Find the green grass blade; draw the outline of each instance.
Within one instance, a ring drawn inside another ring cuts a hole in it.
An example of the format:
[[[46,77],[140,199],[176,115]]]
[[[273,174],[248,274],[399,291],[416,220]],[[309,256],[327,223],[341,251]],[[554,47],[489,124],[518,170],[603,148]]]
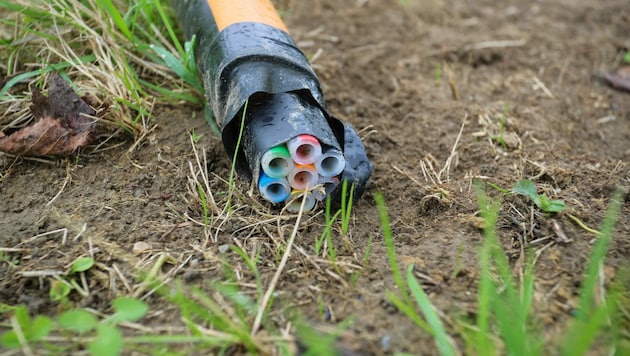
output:
[[[192,86],[199,91],[203,93],[203,88],[198,78],[197,73],[189,71],[187,67],[173,54],[163,47],[156,45],[151,44],[150,48],[157,53],[159,57],[163,60],[164,64],[176,74],[186,83]]]
[[[55,71],[61,71],[67,68],[80,64],[84,63],[88,63],[96,61],[95,55],[85,55],[76,60],[70,61],[72,62],[65,61],[54,64],[49,65],[39,70],[31,71],[19,74],[14,76],[6,82],[4,86],[0,91],[0,99],[5,99],[5,96],[9,90],[19,83],[25,80],[45,74]]]
[[[35,8],[22,6],[14,3],[14,1],[10,1],[2,0],[0,3],[0,7],[5,8],[13,12],[21,13],[21,14],[26,16],[34,20],[42,20],[50,17],[50,13],[45,11],[41,11]]]
[[[236,167],[238,156],[239,151],[241,147],[241,143],[244,131],[245,121],[247,114],[249,100],[246,100],[244,105],[239,127],[239,132],[236,144],[234,151],[233,156],[228,182],[229,188],[228,200],[226,206],[228,211],[228,215],[231,215],[231,209],[232,197],[234,192],[235,184],[234,180],[236,175]]]
[[[161,4],[161,1],[155,1],[155,7],[168,33],[172,43],[174,44],[181,57],[184,58],[185,52],[181,45],[179,40],[174,31],[172,23],[169,17],[168,17]]]
[[[161,96],[161,98],[157,98],[162,102],[177,101],[184,101],[190,103],[194,105],[200,105],[204,103],[203,99],[198,96],[189,94],[185,92],[181,92],[173,91],[173,89],[166,88],[144,80],[142,79],[138,79],[139,84],[155,92]]]
[[[399,265],[398,265],[392,232],[387,210],[383,197],[379,192],[376,192],[374,197],[379,215],[384,240],[389,264],[391,269],[394,281],[406,304],[410,304],[410,299],[408,294],[406,288]]]
[[[597,284],[599,277],[599,270],[604,261],[611,240],[614,227],[620,210],[622,197],[619,191],[614,196],[611,203],[608,208],[603,221],[600,236],[594,245],[589,259],[587,264],[586,275],[580,293],[580,298],[576,318],[570,328],[562,346],[563,354],[567,355],[580,354],[584,354],[588,349],[598,334],[602,331],[608,320],[613,319],[613,312],[609,306],[615,304],[614,299],[606,300],[599,305],[596,305]]]
[[[256,261],[252,260],[246,252],[241,248],[237,246],[231,246],[231,250],[238,254],[241,257],[255,277],[257,289],[257,294],[258,298],[262,298],[264,292],[263,289],[262,282],[259,271],[256,265]]]
[[[477,336],[474,344],[476,353],[480,355],[491,355],[495,354],[493,345],[491,344],[490,333],[490,320],[494,286],[490,275],[491,271],[492,238],[495,234],[494,228],[495,228],[498,215],[499,204],[490,204],[484,191],[479,187],[477,193],[478,203],[482,217],[485,223],[484,232],[485,236],[479,257],[480,271],[480,277],[477,301]]]
[[[562,355],[585,355],[593,342],[606,325],[609,318],[609,310],[605,304],[594,310],[587,320],[575,320],[568,332],[567,331],[565,342],[562,349]]]
[[[432,331],[428,324],[423,320],[417,312],[413,304],[407,302],[402,299],[397,295],[391,292],[387,292],[386,295],[387,299],[392,303],[392,305],[406,316],[419,327],[432,335]]]
[[[123,17],[111,0],[101,0],[97,2],[102,8],[111,18],[114,23],[117,27],[127,39],[133,42],[134,37],[131,31],[127,25]]]
[[[208,336],[178,335],[149,335],[129,336],[125,337],[125,343],[128,344],[198,344],[203,347],[222,346],[228,344],[237,344],[239,340],[237,337],[229,334],[217,334],[218,335]]]
[[[214,121],[214,116],[210,107],[207,102],[206,102],[204,106],[204,116],[206,121],[209,125],[213,132],[219,137],[221,137],[222,133],[215,120]]]
[[[412,303],[404,280],[399,266],[397,260],[391,227],[386,206],[383,198],[380,192],[376,192],[374,197],[379,215],[381,225],[383,232],[383,236],[389,264],[396,287],[399,289],[400,297],[388,291],[387,296],[388,300],[399,310],[420,327],[431,334],[431,329],[428,325],[417,313]]]
[[[296,333],[301,343],[303,343],[306,349],[301,355],[306,356],[333,355],[338,354],[336,347],[336,340],[342,332],[348,329],[354,321],[350,319],[346,319],[335,326],[331,332],[323,333],[319,332],[302,320],[298,320],[296,323]]]
[[[190,40],[191,41],[186,41],[184,45],[185,49],[183,58],[185,66],[190,69],[191,72],[197,73],[197,68],[195,56],[195,49],[197,41],[196,35],[193,35]]]
[[[449,338],[440,319],[427,295],[417,281],[413,274],[413,264],[407,268],[407,283],[411,292],[417,303],[424,315],[424,317],[433,333],[439,351],[441,355],[455,355],[455,352],[449,340]]]
[[[327,241],[329,245],[329,249],[331,248],[330,244],[332,244],[332,226],[335,221],[340,215],[341,211],[337,211],[331,218],[326,218],[326,225],[324,230],[320,238],[316,239],[315,250],[317,255],[319,255],[321,248],[323,244],[323,241]]]
[[[583,315],[587,315],[591,309],[595,300],[596,286],[599,276],[598,272],[601,264],[603,262],[612,238],[612,234],[616,219],[620,209],[621,202],[621,197],[618,192],[614,197],[606,213],[601,230],[601,234],[595,243],[588,262],[586,270],[586,276],[580,294],[579,308],[578,312]]]
[[[5,96],[8,91],[18,83],[28,79],[31,78],[38,76],[42,74],[42,70],[38,70],[36,71],[32,71],[19,74],[14,76],[9,80],[5,83],[4,87],[0,90],[0,99],[5,99]]]
[[[349,196],[346,196],[348,181],[344,180],[342,188],[342,235],[346,236],[349,228],[350,218],[352,210],[354,191],[355,185],[351,184]]]
[[[499,333],[507,351],[516,355],[532,355],[537,353],[539,349],[538,337],[530,335],[529,328],[529,315],[533,293],[533,266],[529,263],[526,271],[522,289],[519,291],[514,280],[509,262],[497,236],[495,228],[497,222],[500,206],[499,202],[491,202],[483,191],[479,190],[477,194],[481,213],[485,223],[485,235],[480,258],[481,277],[478,295],[478,318],[477,322],[478,330],[476,347],[479,354],[487,354],[494,351],[494,347],[489,343],[491,333],[490,328],[491,315],[495,316]],[[493,265],[501,278],[502,283],[495,283],[490,276]]]

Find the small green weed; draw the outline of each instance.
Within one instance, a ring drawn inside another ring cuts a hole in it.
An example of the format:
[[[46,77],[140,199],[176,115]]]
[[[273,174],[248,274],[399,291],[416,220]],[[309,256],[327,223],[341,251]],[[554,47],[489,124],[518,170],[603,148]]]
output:
[[[486,184],[494,189],[499,191],[504,194],[518,194],[523,195],[531,199],[538,208],[547,213],[555,213],[560,212],[566,209],[566,204],[561,200],[550,200],[544,193],[538,195],[536,185],[531,180],[527,179],[516,182],[512,189],[508,190],[490,182],[486,182]]]
[[[13,314],[11,318],[11,325],[13,329],[3,334],[0,338],[0,344],[7,349],[15,349],[19,348],[23,345],[40,341],[48,336],[53,327],[53,323],[52,319],[41,315],[31,318],[29,315],[28,309],[23,304],[15,307],[10,307],[6,306],[7,311],[11,311]]]
[[[61,313],[56,320],[43,316],[30,317],[27,308],[23,305],[13,307],[12,325],[13,329],[3,334],[0,338],[0,344],[4,347],[10,349],[30,349],[34,347],[42,347],[49,350],[53,350],[61,354],[71,352],[84,345],[92,356],[113,356],[121,353],[125,342],[123,335],[118,325],[124,322],[133,322],[142,318],[148,311],[147,304],[134,298],[120,297],[111,302],[115,313],[107,318],[100,320],[92,313],[84,309],[74,309]],[[53,332],[66,334],[65,345],[54,344],[46,338]]]
[[[442,77],[442,67],[440,64],[436,64],[434,72],[434,81],[436,86],[440,86],[441,85]]]
[[[77,259],[72,263],[69,271],[66,275],[60,276],[56,276],[54,280],[51,283],[51,287],[49,293],[51,300],[56,301],[67,302],[67,298],[71,291],[74,290],[78,292],[81,296],[86,297],[89,295],[88,285],[83,272],[87,271],[93,267],[94,263],[94,259],[90,257],[82,257]],[[81,282],[81,286],[76,280],[77,275]]]
[[[0,251],[0,262],[2,262],[15,266],[19,265],[20,261],[17,257],[12,258],[11,256],[7,254],[3,251]]]
[[[335,345],[337,339],[340,334],[351,326],[353,321],[351,319],[347,319],[336,325],[334,329],[330,332],[325,333],[319,332],[303,321],[298,320],[296,327],[296,333],[299,340],[305,347],[307,349],[300,355],[308,356],[331,355],[337,355],[339,353]]]
[[[204,225],[208,226],[210,222],[210,217],[206,195],[204,190],[203,187],[200,182],[197,182],[196,187],[197,185],[197,190],[198,196],[201,202],[201,204],[203,215],[204,221]]]
[[[199,142],[199,141],[203,136],[203,134],[199,134],[195,133],[195,129],[193,128],[192,127],[190,134],[192,140],[195,144]]]
[[[499,144],[505,149],[507,149],[507,144],[505,140],[505,126],[507,118],[507,114],[509,111],[509,106],[506,105],[503,112],[502,113],[499,123],[499,133],[496,135],[491,136],[491,139],[495,141]]]
[[[547,213],[555,213],[563,211],[566,207],[566,205],[563,201],[559,200],[551,200],[544,194],[537,194],[536,186],[532,181],[528,179],[517,182],[516,185],[512,188],[511,192],[515,194],[520,194],[529,197],[534,203],[538,208]]]

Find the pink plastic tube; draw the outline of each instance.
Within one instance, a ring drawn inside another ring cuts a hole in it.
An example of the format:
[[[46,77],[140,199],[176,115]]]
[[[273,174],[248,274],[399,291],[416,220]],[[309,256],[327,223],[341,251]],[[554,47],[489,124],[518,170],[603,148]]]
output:
[[[295,137],[287,142],[287,147],[292,158],[297,164],[304,165],[312,164],[318,160],[322,154],[322,149],[318,139],[310,135],[300,135]]]

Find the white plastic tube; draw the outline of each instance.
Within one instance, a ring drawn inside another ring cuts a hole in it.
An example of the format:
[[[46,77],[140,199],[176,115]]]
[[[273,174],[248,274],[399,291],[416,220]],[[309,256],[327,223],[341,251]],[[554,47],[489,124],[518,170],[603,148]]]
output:
[[[310,135],[300,135],[293,138],[287,142],[287,147],[290,154],[295,163],[302,165],[307,165],[316,162],[322,154],[322,149],[318,139]]]
[[[303,191],[308,190],[316,186],[318,183],[319,176],[315,167],[313,164],[305,165],[301,165],[297,164],[287,177],[289,183],[292,188],[296,190]]]
[[[291,188],[286,178],[274,178],[270,177],[263,173],[262,172],[259,182],[259,190],[263,198],[273,203],[279,203],[284,201],[290,196],[291,192]]]
[[[297,191],[293,190],[290,195],[285,202],[287,211],[293,213],[297,213],[300,209],[304,198],[303,194],[306,194],[306,200],[304,203],[304,211],[307,212],[312,210],[315,206],[316,200],[311,192],[307,192]]]
[[[285,145],[279,145],[268,150],[261,156],[261,165],[264,172],[268,177],[275,178],[285,178],[294,168],[294,163],[288,150]]]
[[[320,175],[327,177],[333,177],[338,175],[342,173],[345,167],[346,162],[344,157],[342,153],[335,149],[331,149],[321,155],[317,161],[315,162],[315,166]]]

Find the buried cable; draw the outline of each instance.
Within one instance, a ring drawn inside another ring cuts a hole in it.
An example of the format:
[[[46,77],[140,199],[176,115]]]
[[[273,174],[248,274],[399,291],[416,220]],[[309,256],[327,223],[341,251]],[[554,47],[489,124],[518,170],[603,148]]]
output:
[[[355,199],[361,195],[372,172],[373,166],[355,129],[347,123],[339,120],[328,113],[319,81],[303,52],[299,50],[270,0],[173,0],[173,4],[187,39],[196,38],[195,55],[197,66],[204,85],[205,95],[221,133],[223,144],[227,154],[234,163],[239,177],[257,182],[262,196],[267,199],[275,196],[266,188],[267,178],[287,179],[297,165],[315,164],[315,177],[308,176],[306,187],[312,189],[318,184],[319,176],[334,177],[355,185]],[[329,184],[326,192],[336,201],[341,201],[342,192],[338,185]],[[277,146],[285,147],[291,157],[276,155]],[[243,144],[236,150],[241,131]],[[233,120],[244,117],[242,128],[240,120]]]

